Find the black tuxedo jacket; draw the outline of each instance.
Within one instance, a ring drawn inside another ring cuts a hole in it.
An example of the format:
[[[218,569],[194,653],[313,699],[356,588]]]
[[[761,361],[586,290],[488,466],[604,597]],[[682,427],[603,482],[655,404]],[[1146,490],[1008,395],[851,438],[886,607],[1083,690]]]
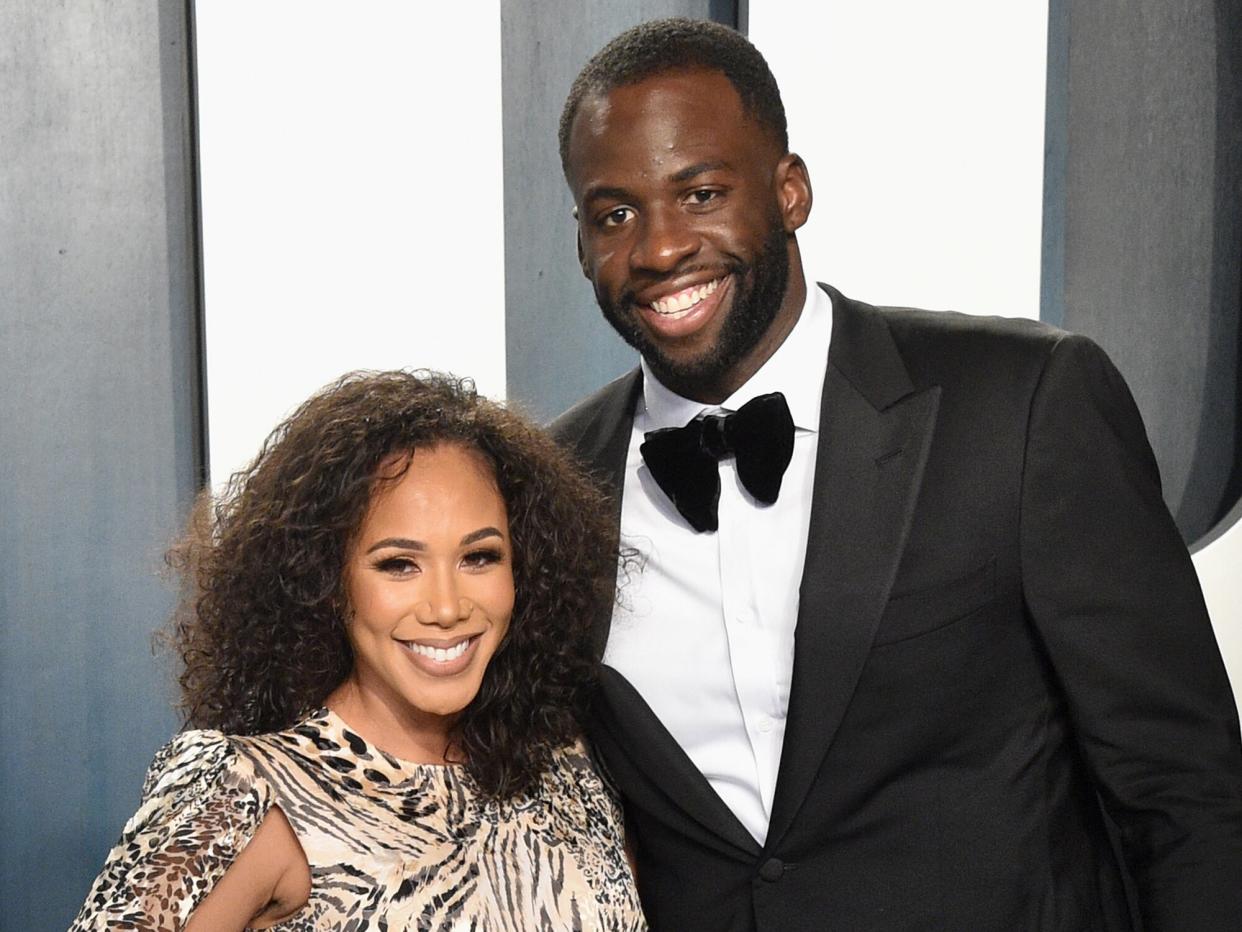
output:
[[[834,309],[786,734],[766,846],[754,842],[626,679],[605,666],[590,736],[606,770],[623,792],[634,839],[642,901],[656,930],[964,930],[1119,930],[1132,928],[1122,877],[1099,804],[1112,816],[1147,931],[1242,930],[1242,760],[1236,708],[1187,552],[1162,501],[1157,470],[1136,408],[1119,374],[1093,342],[1036,323],[866,306],[829,289]],[[619,499],[640,374],[635,370],[563,414],[552,429]],[[607,641],[608,611],[596,620],[599,647]]]

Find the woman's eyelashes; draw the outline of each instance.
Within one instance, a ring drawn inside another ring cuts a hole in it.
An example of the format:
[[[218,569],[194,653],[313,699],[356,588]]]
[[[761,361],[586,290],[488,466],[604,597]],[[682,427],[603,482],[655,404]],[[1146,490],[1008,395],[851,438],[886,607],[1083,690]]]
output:
[[[469,551],[461,557],[460,564],[463,569],[477,570],[504,563],[507,558],[506,551],[499,547],[484,547]],[[374,561],[373,566],[379,572],[398,577],[412,576],[420,572],[421,568],[413,556],[405,555],[388,555]]]
[[[408,556],[401,555],[383,557],[373,563],[374,568],[383,573],[396,576],[412,575],[418,571],[419,567],[415,560]]]
[[[482,568],[503,563],[507,557],[504,550],[499,547],[486,547],[470,551],[464,556],[462,562],[464,566],[471,568]]]

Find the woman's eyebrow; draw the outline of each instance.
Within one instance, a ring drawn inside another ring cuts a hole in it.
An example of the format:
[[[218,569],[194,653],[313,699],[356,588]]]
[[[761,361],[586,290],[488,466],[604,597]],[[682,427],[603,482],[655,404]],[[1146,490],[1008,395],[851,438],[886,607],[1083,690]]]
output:
[[[419,551],[427,550],[426,544],[417,540],[406,538],[389,537],[376,542],[369,547],[366,552],[368,554],[380,549],[387,547],[393,547],[410,550]]]
[[[461,545],[464,546],[486,538],[495,536],[503,539],[503,535],[497,527],[487,526],[472,532],[464,536],[461,540]]]
[[[423,551],[427,549],[427,545],[423,542],[415,539],[396,537],[389,537],[376,542],[366,549],[367,554],[386,547],[392,547],[416,551]],[[460,545],[465,546],[483,539],[491,537],[503,538],[504,536],[498,528],[491,526],[487,526],[468,533],[461,538]]]

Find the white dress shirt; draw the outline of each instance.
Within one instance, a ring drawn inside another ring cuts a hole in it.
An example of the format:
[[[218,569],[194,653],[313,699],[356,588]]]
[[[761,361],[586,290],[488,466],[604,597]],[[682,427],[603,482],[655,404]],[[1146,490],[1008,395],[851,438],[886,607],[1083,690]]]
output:
[[[627,455],[620,528],[621,544],[638,552],[640,565],[622,571],[604,662],[619,671],[636,688],[724,802],[761,845],[766,837],[781,754],[791,684],[795,629],[813,489],[821,397],[832,323],[831,299],[810,280],[805,305],[793,330],[765,365],[721,406],[711,406],[685,399],[662,386],[643,362],[643,394],[638,403]],[[702,412],[734,411],[754,397],[775,391],[784,393],[796,428],[793,454],[776,504],[759,504],[739,482],[733,456],[720,461],[719,531],[695,533],[653,480],[638,451],[647,431],[684,425]]]

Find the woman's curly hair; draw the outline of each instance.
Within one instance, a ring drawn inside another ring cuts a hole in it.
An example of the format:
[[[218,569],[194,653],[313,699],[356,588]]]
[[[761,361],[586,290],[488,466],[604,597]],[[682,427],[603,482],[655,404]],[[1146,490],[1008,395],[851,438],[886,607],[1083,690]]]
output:
[[[378,484],[400,478],[378,469],[389,456],[452,441],[478,451],[492,464],[510,524],[516,600],[508,634],[487,668],[479,693],[460,716],[451,739],[480,789],[498,798],[520,794],[547,767],[552,749],[570,742],[579,732],[597,669],[590,620],[610,599],[616,576],[617,547],[602,496],[575,470],[553,441],[517,414],[476,394],[472,383],[432,372],[349,373],[305,402],[268,437],[254,463],[232,477],[218,500],[205,491],[196,505],[187,536],[168,553],[169,566],[183,575],[184,595],[171,623],[170,639],[185,665],[179,679],[187,724],[245,735],[285,729],[320,707],[352,669],[353,656],[344,625],[348,610],[343,572],[347,554]]]

